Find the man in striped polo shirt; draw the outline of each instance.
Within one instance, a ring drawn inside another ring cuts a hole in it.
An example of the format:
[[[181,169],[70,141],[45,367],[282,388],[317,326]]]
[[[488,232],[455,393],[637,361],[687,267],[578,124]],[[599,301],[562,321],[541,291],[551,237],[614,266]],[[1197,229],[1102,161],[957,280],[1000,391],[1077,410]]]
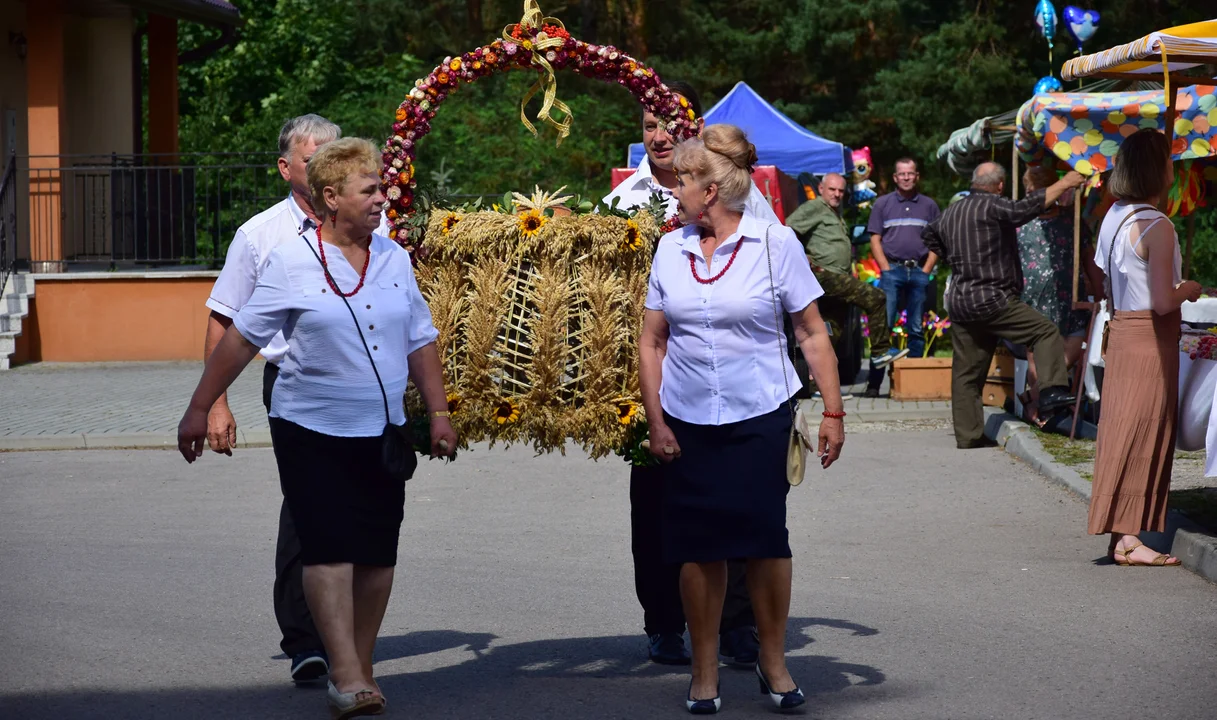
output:
[[[867,229],[871,236],[872,255],[882,271],[880,283],[887,300],[886,308],[889,327],[894,327],[904,298],[903,308],[907,310],[908,349],[910,357],[923,357],[925,348],[922,319],[930,277],[938,258],[926,246],[921,237],[922,230],[939,217],[939,208],[935,201],[918,192],[919,174],[916,161],[909,157],[896,161],[894,177],[897,191],[878,197],[872,210]]]

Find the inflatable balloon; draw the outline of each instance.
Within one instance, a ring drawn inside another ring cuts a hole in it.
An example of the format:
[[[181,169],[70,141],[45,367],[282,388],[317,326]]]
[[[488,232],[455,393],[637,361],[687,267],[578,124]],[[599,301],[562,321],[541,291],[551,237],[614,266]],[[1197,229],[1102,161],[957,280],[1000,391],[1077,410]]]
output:
[[[961,190],[953,195],[948,202],[948,206],[952,205],[970,195],[972,193],[968,190]]]
[[[854,168],[851,178],[853,185],[852,193],[854,204],[860,207],[877,197],[874,190],[875,186],[874,182],[869,180],[873,166],[871,154],[868,146],[852,152],[852,157]]]
[[[1041,32],[1048,42],[1050,50],[1053,47],[1055,32],[1056,34],[1057,16],[1053,3],[1049,0],[1039,0],[1035,10],[1035,17],[1036,23]]]
[[[1044,93],[1056,93],[1064,91],[1060,80],[1053,76],[1049,75],[1039,79],[1035,85],[1033,91],[1036,95]]]
[[[1092,10],[1085,10],[1071,5],[1064,8],[1063,15],[1066,31],[1075,40],[1079,53],[1083,52],[1083,44],[1091,38],[1097,30],[1100,22],[1100,12]]]

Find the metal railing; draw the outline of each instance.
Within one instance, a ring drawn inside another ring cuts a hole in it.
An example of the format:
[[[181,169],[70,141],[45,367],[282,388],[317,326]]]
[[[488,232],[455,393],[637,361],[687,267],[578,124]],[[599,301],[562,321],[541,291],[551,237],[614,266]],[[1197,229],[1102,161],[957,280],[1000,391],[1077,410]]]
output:
[[[171,265],[215,268],[221,265],[229,243],[240,224],[284,197],[287,189],[276,169],[276,152],[261,153],[17,156],[14,206],[22,211],[17,256],[28,261],[34,271],[51,272],[72,269],[113,269]]]
[[[0,294],[4,290],[9,276],[14,269],[17,257],[16,173],[15,156],[9,156],[0,179]]]

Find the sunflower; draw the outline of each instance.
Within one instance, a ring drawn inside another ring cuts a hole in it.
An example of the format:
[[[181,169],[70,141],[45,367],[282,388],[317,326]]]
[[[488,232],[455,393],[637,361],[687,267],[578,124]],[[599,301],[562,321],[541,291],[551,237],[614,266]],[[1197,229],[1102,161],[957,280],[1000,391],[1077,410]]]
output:
[[[623,425],[630,425],[638,413],[639,407],[637,403],[629,400],[618,400],[616,405],[619,423]]]
[[[447,395],[447,409],[450,414],[456,414],[461,406],[462,400],[461,396],[454,392]]]
[[[444,235],[448,235],[453,228],[461,219],[457,214],[450,212],[444,217],[442,232]]]
[[[518,226],[521,233],[526,237],[530,238],[536,235],[549,219],[540,213],[540,211],[533,209],[519,215]]]
[[[497,405],[494,413],[494,417],[497,423],[501,425],[516,422],[520,416],[520,407],[512,400],[506,397]]]
[[[626,220],[626,237],[621,246],[623,250],[629,250],[636,251],[642,248],[642,239],[639,227],[637,223],[632,219]]]

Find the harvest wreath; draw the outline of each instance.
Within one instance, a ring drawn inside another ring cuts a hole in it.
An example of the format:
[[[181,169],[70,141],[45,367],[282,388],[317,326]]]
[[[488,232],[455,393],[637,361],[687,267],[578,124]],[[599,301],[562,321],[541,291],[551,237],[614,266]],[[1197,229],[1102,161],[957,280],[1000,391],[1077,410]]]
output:
[[[647,433],[638,384],[637,349],[653,247],[663,232],[673,226],[661,198],[626,213],[537,188],[531,196],[510,193],[488,210],[479,202],[457,208],[435,208],[423,194],[416,194],[415,160],[418,141],[428,133],[438,105],[463,82],[508,69],[531,68],[542,75],[521,101],[521,120],[535,135],[536,129],[523,113],[526,103],[539,92],[546,94],[538,118],[556,129],[559,143],[570,132],[571,111],[556,96],[555,69],[565,69],[624,86],[677,137],[687,138],[697,131],[697,119],[685,99],[665,86],[656,73],[614,47],[587,44],[570,37],[558,20],[542,16],[535,0],[525,0],[523,20],[504,29],[502,38],[459,57],[448,58],[412,89],[397,111],[393,132],[383,150],[383,181],[391,236],[414,255],[419,286],[431,309],[447,386],[452,424],[463,442],[528,442],[539,452],[562,450],[571,439],[595,458],[615,451],[636,464],[650,461],[639,445]]]

